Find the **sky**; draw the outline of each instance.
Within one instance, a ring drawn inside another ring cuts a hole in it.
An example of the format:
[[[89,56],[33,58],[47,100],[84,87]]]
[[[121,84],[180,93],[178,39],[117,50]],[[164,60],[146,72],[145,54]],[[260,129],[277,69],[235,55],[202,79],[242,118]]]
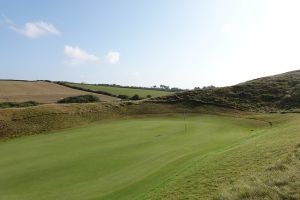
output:
[[[29,0],[24,1],[14,0],[0,0],[0,79],[14,79],[67,81],[93,83],[103,83],[140,86],[150,86],[164,84],[172,87],[191,88],[211,85],[220,86],[232,85],[255,78],[300,69],[300,1],[296,0],[147,0]]]

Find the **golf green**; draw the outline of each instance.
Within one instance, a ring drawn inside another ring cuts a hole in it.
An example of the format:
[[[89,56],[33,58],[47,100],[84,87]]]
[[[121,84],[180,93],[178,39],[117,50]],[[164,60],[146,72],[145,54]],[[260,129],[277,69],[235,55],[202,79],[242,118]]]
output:
[[[47,134],[30,136],[14,139],[0,143],[0,198],[5,200],[60,199],[80,200],[89,199],[148,199],[163,191],[185,172],[192,171],[201,163],[201,167],[207,167],[207,172],[212,163],[207,160],[220,156],[220,152],[224,152],[262,135],[270,128],[268,123],[262,121],[242,118],[210,115],[190,115],[185,118],[181,115],[169,115],[171,116],[148,117],[99,122],[83,127],[54,132]]]

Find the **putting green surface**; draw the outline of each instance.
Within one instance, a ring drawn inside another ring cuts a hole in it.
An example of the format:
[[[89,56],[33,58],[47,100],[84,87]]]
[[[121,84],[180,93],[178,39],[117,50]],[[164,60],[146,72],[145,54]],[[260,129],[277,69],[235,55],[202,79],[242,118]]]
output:
[[[256,154],[264,143],[272,138],[273,142],[265,144],[275,148],[275,141],[279,140],[280,129],[270,128],[268,123],[258,120],[209,115],[188,116],[185,121],[181,115],[154,117],[99,122],[84,127],[55,132],[50,134],[30,136],[11,140],[0,143],[0,199],[10,200],[55,199],[145,199],[180,199],[184,198],[193,199],[207,198],[212,196],[218,185],[219,177],[224,178],[235,175],[240,171],[251,172],[250,160],[246,168],[243,159]],[[253,166],[253,171],[258,166],[263,163],[258,162],[257,166]],[[295,136],[284,137],[293,140]],[[268,154],[271,158],[274,154]]]

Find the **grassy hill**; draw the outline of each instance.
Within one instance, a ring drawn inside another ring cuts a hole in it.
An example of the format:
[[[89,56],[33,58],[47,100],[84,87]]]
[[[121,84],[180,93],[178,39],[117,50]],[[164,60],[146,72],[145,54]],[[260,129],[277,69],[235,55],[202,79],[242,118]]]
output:
[[[257,111],[262,110],[272,111],[273,110],[283,109],[300,108],[300,70],[277,75],[256,79],[242,83],[233,86],[210,89],[188,91],[177,93],[163,97],[153,98],[150,102],[169,103],[185,103],[191,105],[214,105],[236,109]]]
[[[35,101],[41,103],[52,103],[56,102],[60,99],[70,96],[75,96],[87,94],[92,94],[90,93],[70,88],[56,84],[48,82],[40,81],[8,81],[0,80],[0,102],[16,102]],[[109,101],[116,100],[116,98],[112,97],[106,95],[96,94],[101,101]]]
[[[125,87],[111,86],[95,85],[91,84],[71,83],[66,82],[65,84],[71,86],[87,89],[95,91],[100,91],[104,92],[117,96],[122,95],[126,95],[130,97],[131,97],[136,94],[140,96],[141,98],[145,98],[149,95],[151,95],[153,97],[163,96],[169,94],[171,94],[171,92],[163,91],[148,89],[127,88]]]

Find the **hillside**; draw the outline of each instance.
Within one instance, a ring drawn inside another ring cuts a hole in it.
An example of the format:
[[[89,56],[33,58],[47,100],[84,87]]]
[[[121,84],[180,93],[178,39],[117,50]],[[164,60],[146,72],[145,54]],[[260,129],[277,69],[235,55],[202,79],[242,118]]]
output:
[[[0,81],[0,102],[16,102],[31,101],[35,101],[41,103],[53,103],[62,98],[70,96],[74,96],[86,94],[92,94],[83,91],[70,88],[56,84],[48,82],[38,81]],[[109,101],[117,99],[106,95],[97,94],[93,94],[98,96],[101,101]]]
[[[67,82],[63,84],[65,84],[69,86],[82,88],[94,91],[98,91],[111,94],[117,96],[121,95],[125,95],[129,97],[131,97],[136,94],[140,96],[141,98],[145,98],[149,95],[152,97],[164,96],[165,95],[171,94],[171,92],[157,90],[147,89],[141,89],[125,87],[112,86],[96,85],[91,84],[71,83],[67,83]]]
[[[207,105],[213,105],[243,110],[257,111],[262,110],[267,111],[271,111],[279,109],[283,109],[300,108],[300,70],[297,70],[277,75],[260,78],[249,81],[232,86],[211,89],[187,91],[174,94],[163,97],[152,98],[149,102],[164,103],[185,103],[192,106]]]

